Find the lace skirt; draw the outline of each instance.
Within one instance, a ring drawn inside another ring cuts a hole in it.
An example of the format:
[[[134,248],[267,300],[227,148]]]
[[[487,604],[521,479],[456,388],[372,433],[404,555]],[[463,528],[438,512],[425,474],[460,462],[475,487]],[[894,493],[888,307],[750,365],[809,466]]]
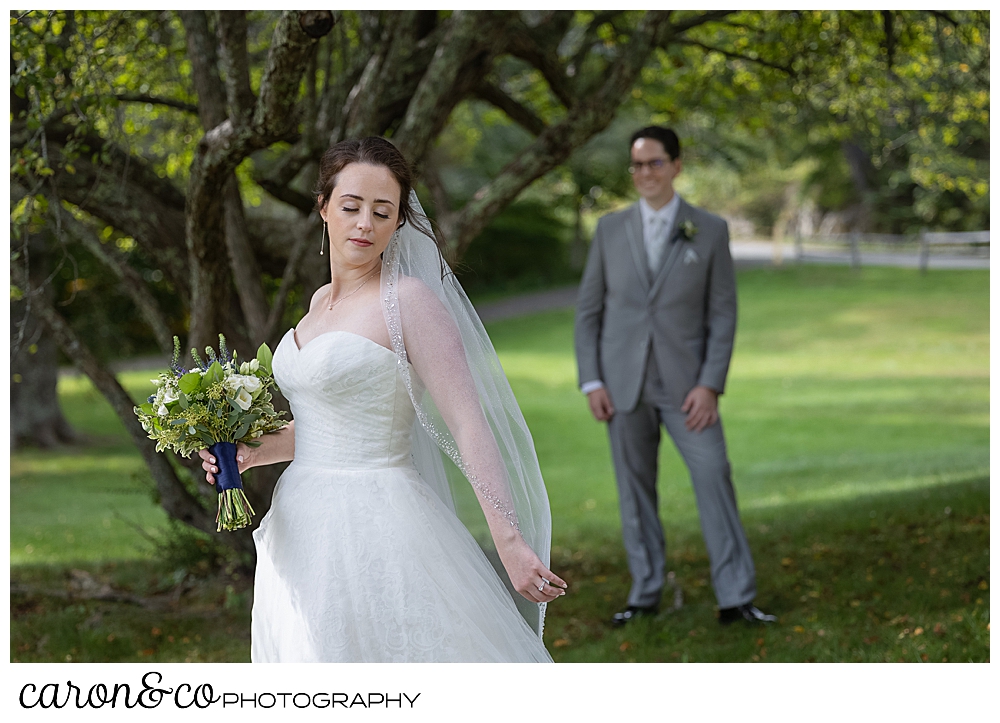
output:
[[[253,662],[552,662],[543,644],[519,613],[503,583],[465,526],[424,483],[414,468],[399,467],[359,470],[335,470],[292,463],[276,485],[272,506],[253,535],[258,555],[254,589],[251,657]]]

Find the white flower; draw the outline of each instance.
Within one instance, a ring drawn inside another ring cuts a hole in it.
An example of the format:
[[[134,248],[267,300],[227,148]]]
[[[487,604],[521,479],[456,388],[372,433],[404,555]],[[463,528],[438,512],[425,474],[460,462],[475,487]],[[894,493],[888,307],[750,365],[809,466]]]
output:
[[[241,389],[233,401],[244,411],[249,409],[253,401],[251,396],[245,389]]]
[[[242,376],[242,387],[252,394],[261,389],[261,381],[255,376],[252,375]]]
[[[235,374],[226,378],[225,385],[231,392],[235,392],[241,388],[252,394],[261,388],[261,382],[256,376],[248,375]]]
[[[172,387],[165,387],[162,399],[162,401],[164,404],[179,400],[179,391]]]
[[[159,416],[164,417],[168,415],[168,411],[165,405],[161,404],[157,412]]]
[[[241,374],[248,374],[250,371],[250,367],[249,362],[242,362],[240,365],[239,370]]]
[[[249,367],[251,372],[256,372],[259,368],[259,359],[253,358],[249,363]]]
[[[154,386],[158,387],[162,384],[161,380],[157,378],[158,379],[151,379],[150,381]]]

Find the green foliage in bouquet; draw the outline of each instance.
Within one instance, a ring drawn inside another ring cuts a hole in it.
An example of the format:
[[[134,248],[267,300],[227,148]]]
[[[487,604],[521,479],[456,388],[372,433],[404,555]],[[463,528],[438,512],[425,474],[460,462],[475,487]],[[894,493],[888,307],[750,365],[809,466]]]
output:
[[[180,342],[174,336],[174,354],[169,370],[151,381],[157,386],[156,392],[134,410],[147,435],[156,442],[157,451],[171,450],[186,457],[218,442],[242,443],[259,447],[258,437],[283,427],[286,423],[272,405],[271,388],[275,386],[271,368],[272,354],[266,344],[261,344],[256,357],[248,361],[238,362],[236,352],[227,350],[224,336],[220,334],[219,354],[209,346],[204,350],[208,358],[205,362],[194,348],[190,351],[197,367],[189,371],[180,366]],[[241,489],[228,489],[220,494],[218,522],[220,531],[236,529],[248,525],[253,512]]]
[[[272,354],[266,344],[261,344],[255,359],[238,363],[235,350],[229,355],[224,336],[220,334],[220,354],[206,346],[207,364],[193,348],[191,354],[198,366],[190,371],[179,367],[180,341],[174,336],[175,349],[170,371],[162,373],[152,381],[158,390],[134,410],[149,437],[157,442],[157,451],[171,450],[186,457],[216,442],[243,442],[252,446],[258,446],[256,439],[266,433],[282,428],[286,423],[279,418],[285,413],[275,411],[269,389],[275,385],[271,369]]]

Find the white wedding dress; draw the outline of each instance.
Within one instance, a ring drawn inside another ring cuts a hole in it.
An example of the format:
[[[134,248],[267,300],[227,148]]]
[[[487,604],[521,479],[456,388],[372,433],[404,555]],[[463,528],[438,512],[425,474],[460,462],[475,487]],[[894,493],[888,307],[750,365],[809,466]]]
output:
[[[344,331],[325,332],[300,350],[291,329],[276,348],[273,363],[275,378],[291,406],[295,423],[295,458],[277,482],[271,507],[253,536],[258,555],[252,616],[252,661],[261,662],[552,662],[542,642],[521,616],[503,583],[465,526],[418,474],[411,457],[410,438],[416,412],[398,371],[395,353],[367,338]]]

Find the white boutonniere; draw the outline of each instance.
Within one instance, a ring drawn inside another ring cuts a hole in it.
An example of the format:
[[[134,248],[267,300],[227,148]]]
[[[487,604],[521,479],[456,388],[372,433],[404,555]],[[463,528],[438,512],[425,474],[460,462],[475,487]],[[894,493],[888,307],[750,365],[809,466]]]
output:
[[[688,242],[692,241],[698,230],[697,226],[690,220],[684,220],[679,224],[677,234],[678,238]]]

